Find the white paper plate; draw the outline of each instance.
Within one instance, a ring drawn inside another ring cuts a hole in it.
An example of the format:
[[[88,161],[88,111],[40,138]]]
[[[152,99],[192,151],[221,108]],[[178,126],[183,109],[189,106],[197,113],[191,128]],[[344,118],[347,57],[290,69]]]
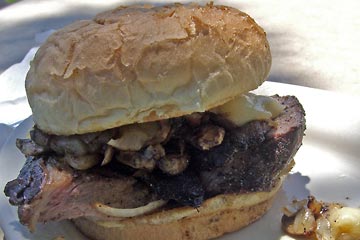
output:
[[[306,111],[307,126],[306,135],[302,146],[295,158],[296,165],[285,182],[283,188],[276,197],[274,205],[271,209],[262,219],[238,232],[227,235],[221,238],[229,240],[240,239],[265,239],[269,240],[282,239],[293,239],[283,235],[280,228],[281,208],[295,198],[304,198],[311,194],[322,200],[340,202],[348,206],[360,207],[360,113],[359,109],[360,103],[360,98],[336,94],[325,91],[279,83],[267,82],[256,92],[265,94],[296,95],[302,103]],[[4,231],[7,240],[34,239],[51,239],[62,236],[66,239],[85,239],[68,221],[39,225],[35,234],[30,234],[18,221],[16,208],[10,206],[4,194],[0,194],[0,224]],[[15,139],[19,137],[25,137],[32,124],[31,118],[24,121],[13,133],[3,147],[0,153],[0,187],[2,191],[6,182],[16,177],[24,162],[24,158],[15,146]]]

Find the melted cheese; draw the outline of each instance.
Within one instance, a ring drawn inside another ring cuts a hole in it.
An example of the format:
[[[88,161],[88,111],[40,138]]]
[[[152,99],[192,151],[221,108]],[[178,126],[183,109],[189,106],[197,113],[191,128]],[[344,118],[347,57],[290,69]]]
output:
[[[271,97],[259,95],[249,93],[247,94],[241,95],[223,105],[222,105],[211,110],[211,112],[223,115],[235,124],[240,126],[244,124],[253,120],[268,120],[273,118],[277,116],[284,110],[284,106],[279,103],[278,101]]]

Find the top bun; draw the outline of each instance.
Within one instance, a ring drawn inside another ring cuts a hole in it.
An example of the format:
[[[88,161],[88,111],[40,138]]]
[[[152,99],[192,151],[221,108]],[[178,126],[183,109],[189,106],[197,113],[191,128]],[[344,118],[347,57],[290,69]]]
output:
[[[98,131],[138,122],[144,122],[180,116],[194,112],[202,112],[225,103],[238,95],[257,88],[267,77],[271,64],[271,55],[265,32],[246,14],[234,8],[209,4],[205,6],[173,4],[168,6],[154,7],[146,5],[122,7],[99,14],[92,20],[77,21],[54,33],[48,39],[39,49],[32,63],[26,79],[26,87],[29,103],[32,109],[35,123],[42,130],[49,133],[61,135],[79,134]]]

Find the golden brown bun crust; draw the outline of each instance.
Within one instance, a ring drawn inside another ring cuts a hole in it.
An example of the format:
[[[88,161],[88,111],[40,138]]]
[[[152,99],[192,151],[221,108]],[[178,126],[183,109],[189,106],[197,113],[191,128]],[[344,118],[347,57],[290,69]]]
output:
[[[249,207],[244,209],[231,211],[227,210],[197,218],[187,218],[174,222],[168,223],[161,225],[138,225],[130,224],[121,229],[119,228],[109,228],[103,227],[83,218],[74,221],[77,227],[87,236],[91,239],[98,240],[129,240],[131,239],[142,240],[200,240],[211,239],[222,235],[226,233],[233,232],[242,228],[253,222],[262,216],[270,206],[270,203],[266,201],[255,207]]]
[[[282,181],[280,181],[276,187],[270,192],[262,192],[246,194],[238,194],[220,195],[205,201],[198,210],[189,207],[185,207],[171,210],[154,213],[149,215],[132,218],[116,223],[112,223],[102,224],[93,222],[84,218],[75,219],[74,223],[85,235],[95,240],[128,240],[132,239],[143,240],[180,240],[184,239],[191,240],[201,240],[214,238],[230,232],[236,231],[255,221],[265,214],[271,206],[274,196],[279,189]]]
[[[195,112],[201,112],[224,103],[237,95],[256,88],[264,81],[268,74],[271,63],[270,49],[264,31],[248,15],[234,8],[208,5],[204,6],[175,4],[168,6],[159,7],[141,6],[121,7],[98,15],[92,20],[78,21],[54,33],[37,52],[26,79],[26,89],[35,122],[39,128],[48,133],[67,135],[99,131],[136,122],[143,122],[179,116]]]

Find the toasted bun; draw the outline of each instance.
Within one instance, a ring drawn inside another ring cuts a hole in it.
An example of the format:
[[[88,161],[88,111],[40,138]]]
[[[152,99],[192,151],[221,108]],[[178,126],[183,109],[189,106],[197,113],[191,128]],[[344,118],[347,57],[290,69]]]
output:
[[[54,134],[67,135],[99,131],[136,122],[143,122],[175,117],[194,112],[201,112],[222,104],[240,94],[256,88],[264,81],[268,74],[271,63],[270,49],[263,29],[256,24],[254,20],[244,13],[234,8],[213,5],[199,6],[194,4],[186,5],[175,4],[168,6],[158,7],[142,6],[120,7],[114,10],[99,14],[94,20],[78,21],[54,33],[38,51],[32,64],[26,79],[26,88],[35,123],[43,131]]]
[[[243,194],[229,194],[219,195],[207,200],[197,209],[189,207],[185,207],[164,211],[157,212],[149,215],[132,218],[117,222],[94,222],[85,218],[81,218],[73,220],[78,229],[91,239],[100,240],[128,240],[132,239],[143,240],[180,240],[184,239],[191,240],[199,240],[215,238],[224,234],[238,230],[246,226],[255,221],[265,214],[271,206],[273,198],[282,185],[283,176],[276,186],[269,192],[259,192]]]

